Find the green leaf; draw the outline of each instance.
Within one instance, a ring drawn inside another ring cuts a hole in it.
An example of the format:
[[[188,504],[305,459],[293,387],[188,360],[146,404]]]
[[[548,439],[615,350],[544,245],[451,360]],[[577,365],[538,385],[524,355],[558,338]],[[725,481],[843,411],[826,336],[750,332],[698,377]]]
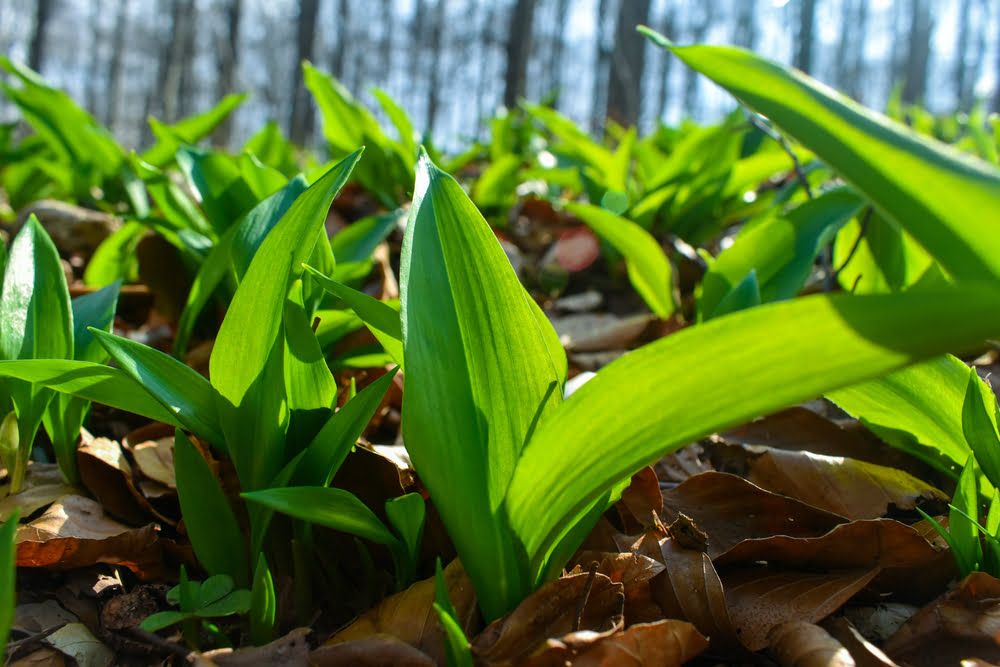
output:
[[[136,258],[136,248],[143,237],[149,232],[146,226],[136,221],[129,221],[102,241],[93,254],[84,272],[84,283],[90,287],[104,287],[119,280],[128,281],[134,280],[138,274],[138,262]]]
[[[720,301],[736,287],[753,269],[760,287],[760,300],[766,302],[791,298],[801,290],[809,276],[819,252],[831,239],[835,232],[862,209],[863,201],[847,188],[840,188],[825,193],[798,206],[785,214],[767,220],[740,234],[733,245],[718,255],[701,282],[698,306],[700,316],[705,319],[715,311]]]
[[[323,289],[343,300],[360,318],[387,352],[401,366],[404,360],[400,314],[389,305],[364,293],[342,284],[324,275],[306,264],[305,269]]]
[[[158,135],[157,142],[141,156],[143,160],[158,167],[166,166],[172,160],[181,143],[194,144],[207,136],[231,114],[248,96],[244,94],[232,94],[226,96],[212,108],[205,112],[187,117],[171,125],[161,126],[168,131]]]
[[[827,393],[827,397],[853,417],[857,418],[883,441],[916,457],[956,479],[971,452],[963,434],[963,405],[968,383],[969,368],[954,356],[944,355],[879,378]]]
[[[65,393],[176,426],[180,424],[176,414],[153,398],[140,383],[121,370],[103,365],[84,361],[56,360],[0,361],[0,377],[13,378],[42,385],[58,392]]]
[[[210,376],[221,397],[233,406],[241,407],[245,396],[262,372],[279,334],[285,299],[291,283],[301,271],[301,265],[312,251],[312,246],[325,221],[330,204],[347,179],[353,166],[361,156],[359,150],[333,167],[321,178],[295,199],[285,214],[264,239],[250,264],[219,331],[210,361]]]
[[[177,624],[191,617],[191,614],[178,611],[165,611],[152,614],[144,619],[139,625],[140,629],[150,632],[155,632]]]
[[[242,589],[233,592],[221,599],[198,609],[196,613],[197,617],[206,618],[223,617],[238,614],[244,614],[248,612],[252,603],[252,596],[249,590]]]
[[[760,305],[762,300],[756,270],[752,269],[747,275],[719,300],[711,312],[702,316],[703,321]]]
[[[979,497],[977,481],[977,470],[974,457],[970,456],[960,476],[952,499],[948,531],[954,540],[953,547],[955,559],[959,569],[959,578],[963,578],[981,566],[983,556],[977,520],[979,513]]]
[[[869,217],[866,224],[856,220],[850,222],[837,234],[833,255],[833,265],[839,269],[838,280],[843,289],[858,294],[896,292],[906,290],[917,284],[931,268],[941,271],[930,255],[900,226],[876,212]]]
[[[620,216],[593,205],[571,203],[566,205],[567,210],[586,224],[625,258],[631,283],[653,312],[662,319],[668,319],[674,310],[672,270],[668,259],[656,239],[642,227]]]
[[[930,141],[903,126],[858,105],[798,71],[773,63],[736,47],[676,46],[647,27],[639,29],[657,44],[671,51],[689,66],[712,79],[752,109],[765,116],[825,161],[874,203],[879,210],[907,230],[957,279],[1000,278],[1000,255],[982,240],[996,236],[997,219],[982,213],[1000,208],[1000,172],[993,166],[937,142]]]
[[[312,330],[310,321],[302,300],[302,280],[297,280],[292,287],[284,308],[284,358],[283,363],[285,394],[291,421],[289,426],[288,439],[294,442],[308,440],[316,434],[335,402],[337,390],[334,379],[318,341]]]
[[[391,213],[366,217],[352,223],[333,236],[330,241],[333,253],[339,263],[364,261],[370,259],[375,249],[396,227],[402,214],[400,210]]]
[[[998,417],[1000,417],[1000,408],[991,387],[980,378],[976,370],[972,367],[969,371],[969,378],[962,408],[962,426],[964,437],[976,460],[983,472],[995,488],[1000,488],[1000,429],[998,429]]]
[[[211,576],[201,583],[196,605],[201,608],[220,600],[234,590],[234,583],[231,576],[224,574],[218,574]]]
[[[411,584],[415,577],[423,533],[426,510],[424,501],[421,495],[417,493],[409,493],[386,501],[385,508],[387,518],[402,542],[405,572],[397,572],[397,584],[400,590]]]
[[[203,567],[211,574],[227,574],[241,588],[249,583],[246,542],[232,509],[218,481],[201,454],[181,431],[177,430],[175,434],[174,456],[178,497],[187,531],[196,556]]]
[[[506,528],[502,508],[503,498],[521,451],[532,430],[561,400],[559,372],[548,347],[553,334],[546,334],[530,298],[521,285],[495,235],[458,183],[423,156],[418,166],[416,186],[401,257],[402,322],[407,393],[403,419],[404,437],[416,469],[428,488],[479,595],[482,608],[491,620],[510,610],[531,588],[530,575]]]
[[[253,577],[249,615],[251,641],[256,645],[266,644],[274,638],[276,615],[276,594],[272,576],[265,557],[263,553],[259,553],[257,563]]]
[[[88,329],[92,327],[111,333],[117,305],[121,283],[117,281],[104,288],[73,298],[71,304],[74,329],[73,334],[74,347],[73,360],[101,363],[107,360],[108,356],[105,350]]]
[[[90,328],[93,334],[118,364],[120,368],[137,382],[165,408],[176,416],[176,420],[197,435],[220,447],[224,442],[218,423],[216,394],[211,384],[196,371],[171,356],[143,344],[96,329]]]
[[[15,540],[19,517],[19,513],[16,508],[10,517],[0,527],[0,646],[6,646],[15,615],[16,595],[15,589],[16,577],[16,549]]]
[[[298,519],[371,540],[379,544],[394,546],[398,541],[372,511],[354,495],[341,489],[325,487],[285,487],[243,493],[242,497]]]
[[[688,328],[635,351],[605,367],[541,424],[523,453],[508,491],[507,504],[511,525],[535,565],[540,567],[567,523],[576,523],[587,509],[608,488],[664,454],[708,434],[828,392],[884,374],[947,349],[969,347],[1000,330],[1000,292],[993,286],[969,285],[963,288],[908,294],[858,297],[818,295],[757,307]]]
[[[450,598],[441,565],[440,557],[436,560],[435,579],[435,599],[433,606],[443,630],[445,638],[447,667],[471,667],[474,663],[469,642],[458,620],[458,614]]]
[[[352,448],[372,418],[394,378],[396,369],[385,374],[373,382],[351,399],[339,410],[330,416],[304,452],[302,460],[297,467],[293,478],[298,485],[309,486],[325,486],[329,484]]]

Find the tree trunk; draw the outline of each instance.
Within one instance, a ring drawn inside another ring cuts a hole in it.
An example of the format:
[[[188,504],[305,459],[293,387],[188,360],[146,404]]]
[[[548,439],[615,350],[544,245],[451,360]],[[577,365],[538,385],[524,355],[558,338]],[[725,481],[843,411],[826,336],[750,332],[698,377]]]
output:
[[[318,11],[318,0],[299,0],[299,12],[297,24],[297,55],[292,74],[292,102],[290,122],[290,139],[295,144],[304,145],[311,136],[313,127],[313,117],[311,101],[307,90],[303,84],[301,65],[302,61],[312,61],[314,57],[315,27]]]
[[[736,29],[734,32],[734,44],[753,51],[757,29],[756,10],[757,0],[742,0],[737,2],[738,8],[736,15]]]
[[[45,52],[47,28],[52,12],[54,0],[36,0],[34,31],[29,46],[28,65],[32,69],[40,73],[43,63]]]
[[[813,66],[813,42],[815,22],[815,12],[816,0],[799,0],[798,11],[799,24],[796,39],[796,48],[794,60],[794,66],[806,73],[811,73]]]
[[[685,68],[684,107],[685,114],[693,114],[698,104],[698,87],[702,77],[691,68]],[[704,41],[709,28],[714,20],[714,3],[705,3],[697,9],[702,13],[693,25],[692,32],[692,43],[700,43]]]
[[[565,47],[565,35],[570,7],[569,0],[558,0],[555,17],[555,29],[549,53],[549,58],[546,69],[550,84],[550,90],[545,91],[553,96],[553,104],[557,105],[562,86],[562,64]]]
[[[931,9],[929,0],[909,0],[912,8],[909,36],[910,40],[907,61],[906,76],[902,93],[902,101],[910,103],[921,103],[925,97],[930,51],[930,45],[932,29]]]
[[[446,0],[437,0],[434,19],[430,34],[429,48],[431,53],[430,76],[428,87],[427,118],[426,131],[433,134],[440,98],[441,64],[441,39],[443,27],[446,17]]]
[[[612,9],[609,0],[599,0],[596,19],[597,32],[596,39],[596,54],[593,75],[593,83],[591,121],[591,130],[596,133],[604,127],[605,121],[605,112],[607,107],[605,95],[607,91],[607,75],[611,54],[611,50],[608,44],[607,30]],[[625,3],[629,0],[619,0]]]
[[[191,57],[188,34],[192,32],[191,27],[194,0],[173,0],[172,23],[169,44],[169,50],[163,87],[163,121],[173,122],[179,117],[182,106],[181,98],[185,92],[185,69],[187,69],[187,62]]]
[[[218,61],[219,73],[217,89],[217,96],[220,98],[235,91],[238,65],[240,32],[240,24],[242,13],[242,0],[229,0],[225,8],[226,26],[226,38],[218,47]],[[215,136],[219,145],[228,146],[232,135],[232,116],[229,116],[217,130]]]
[[[350,24],[350,3],[346,0],[338,0],[337,8],[333,30],[337,37],[336,44],[332,54],[330,65],[332,74],[337,78],[342,80],[344,75],[345,63],[345,59],[349,34],[348,32]]]
[[[657,121],[661,121],[666,112],[668,104],[672,94],[670,83],[671,75],[673,68],[674,57],[670,54],[660,51],[662,58],[661,89],[660,93],[657,97],[657,110],[656,114]],[[668,8],[662,24],[662,34],[672,39],[674,31],[674,12],[672,8]]]
[[[88,64],[86,69],[88,78],[85,88],[84,106],[94,117],[98,117],[97,105],[100,94],[100,50],[98,46],[102,41],[100,25],[100,19],[103,9],[101,0],[91,0],[88,31],[91,46],[88,50]]]
[[[106,105],[107,111],[105,123],[109,128],[114,129],[118,121],[118,109],[123,101],[124,77],[123,57],[125,49],[125,37],[128,27],[127,4],[126,0],[119,0],[116,14],[111,56],[107,73],[107,93],[108,97]]]
[[[519,99],[523,97],[526,89],[527,69],[532,43],[533,24],[536,4],[535,0],[517,0],[511,15],[507,33],[506,52],[506,65],[504,95],[504,105],[511,109],[517,105]]]
[[[650,0],[626,0],[620,3],[616,22],[614,47],[609,78],[607,117],[624,126],[638,125],[641,103],[641,86],[645,63],[645,55],[646,40],[638,38],[635,31],[637,25],[648,23]]]

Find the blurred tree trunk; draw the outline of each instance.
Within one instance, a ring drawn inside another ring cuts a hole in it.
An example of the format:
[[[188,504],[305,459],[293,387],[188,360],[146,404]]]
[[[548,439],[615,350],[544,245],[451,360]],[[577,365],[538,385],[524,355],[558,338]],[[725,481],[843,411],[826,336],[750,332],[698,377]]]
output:
[[[697,20],[692,23],[691,42],[696,44],[704,41],[715,17],[714,11],[715,5],[711,3],[704,3],[696,8],[701,13]],[[691,115],[695,112],[699,102],[698,87],[702,77],[691,68],[685,68],[684,105],[684,112]]]
[[[603,128],[605,123],[606,99],[604,95],[607,91],[607,76],[611,54],[611,49],[608,43],[609,39],[607,35],[610,15],[612,11],[609,5],[610,0],[599,0],[596,19],[597,32],[596,39],[596,54],[593,75],[592,110],[591,115],[591,128],[594,134]],[[619,0],[625,2],[629,0]]]
[[[813,66],[813,48],[816,0],[798,0],[798,29],[796,35],[796,49],[793,63],[795,67],[807,73],[811,73]]]
[[[969,72],[967,66],[967,59],[972,32],[971,19],[972,0],[961,0],[959,7],[958,32],[955,53],[956,66],[954,76],[958,109],[967,109],[971,100],[971,92],[969,84]]]
[[[116,13],[111,54],[106,78],[107,84],[106,89],[108,97],[106,106],[107,110],[105,125],[114,130],[118,120],[118,111],[123,100],[124,80],[124,74],[123,59],[125,51],[125,37],[128,28],[127,5],[126,0],[119,0]]]
[[[347,48],[348,36],[348,28],[350,24],[350,3],[346,0],[338,0],[337,8],[333,30],[337,37],[336,45],[333,51],[332,57],[330,65],[332,74],[337,78],[342,80],[344,75],[345,63],[345,57]]]
[[[557,105],[562,86],[562,64],[565,47],[565,35],[570,7],[569,0],[558,0],[554,17],[555,29],[549,53],[549,57],[546,69],[546,73],[549,79],[550,85],[547,93],[553,95],[553,104]]]
[[[45,53],[47,28],[55,0],[36,0],[34,29],[29,46],[28,66],[37,72],[41,72]]]
[[[157,31],[155,43],[156,59],[155,71],[148,89],[145,102],[144,117],[157,116],[162,116],[165,102],[166,79],[172,50],[172,40],[169,34],[165,35]],[[171,10],[174,0],[158,0],[156,11],[161,14],[174,16]],[[144,123],[142,144],[147,146],[152,140],[152,134],[148,123]],[[164,82],[162,86],[157,82]]]
[[[226,26],[226,34],[217,51],[219,72],[217,97],[221,98],[225,95],[235,92],[239,54],[240,24],[242,13],[242,0],[228,0],[225,10]],[[229,116],[217,130],[215,135],[219,145],[228,146],[232,135],[232,116]]]
[[[657,98],[657,106],[656,117],[658,121],[662,119],[666,112],[668,103],[671,97],[672,93],[670,86],[670,81],[673,65],[675,58],[659,49],[658,52],[662,57],[661,90]],[[661,33],[669,38],[674,38],[674,12],[672,7],[668,7],[663,19],[661,27]]]
[[[196,90],[197,81],[194,68],[197,57],[198,45],[197,34],[200,27],[196,0],[188,0],[187,5],[187,10],[185,14],[181,56],[182,62],[177,112],[179,117],[183,117],[193,112],[195,108]]]
[[[297,55],[292,74],[292,103],[290,121],[290,140],[297,145],[304,145],[311,136],[313,127],[313,117],[311,101],[307,90],[303,84],[301,65],[302,61],[312,61],[314,57],[315,27],[318,11],[318,0],[299,0],[299,11],[297,23]]]
[[[992,102],[992,111],[1000,113],[1000,85],[995,85],[993,101]],[[995,63],[996,73],[1000,75],[1000,48],[997,51],[997,59]],[[1000,43],[1000,30],[998,30],[998,43]]]
[[[92,0],[90,8],[88,32],[91,46],[88,50],[87,80],[85,91],[84,106],[94,117],[98,117],[97,105],[100,94],[100,51],[99,46],[102,42],[100,21],[103,11],[102,2],[98,0]]]
[[[607,116],[624,126],[638,125],[641,102],[641,87],[645,63],[646,40],[639,37],[635,30],[637,25],[649,23],[650,0],[625,0],[620,3],[616,22],[615,37],[608,87]]]
[[[909,32],[910,40],[907,59],[906,76],[902,93],[902,101],[910,103],[922,103],[925,96],[929,62],[932,27],[930,0],[910,0],[911,8],[911,19]]]
[[[176,121],[181,112],[182,104],[181,97],[187,92],[185,82],[185,71],[192,56],[189,35],[193,30],[193,20],[194,0],[173,0],[172,11],[172,24],[169,43],[169,50],[163,87],[163,121],[170,122]]]
[[[506,66],[503,104],[508,108],[514,108],[520,98],[524,96],[526,88],[527,68],[532,46],[532,34],[536,4],[535,0],[517,0],[511,15],[507,33],[506,52]]]
[[[430,32],[430,39],[428,45],[431,55],[431,61],[429,69],[430,77],[428,87],[427,120],[426,131],[433,134],[440,98],[441,64],[441,57],[442,53],[441,44],[442,29],[446,18],[446,0],[436,0],[435,14]]]
[[[736,21],[736,28],[734,32],[734,41],[736,45],[751,50],[754,48],[756,35],[758,29],[756,17],[757,0],[741,0],[737,2],[737,11],[735,15]]]

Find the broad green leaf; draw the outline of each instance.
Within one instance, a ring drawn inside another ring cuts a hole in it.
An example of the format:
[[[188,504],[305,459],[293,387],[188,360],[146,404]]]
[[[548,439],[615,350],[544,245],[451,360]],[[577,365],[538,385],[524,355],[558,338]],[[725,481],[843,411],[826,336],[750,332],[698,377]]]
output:
[[[203,607],[197,610],[196,615],[201,618],[208,618],[223,617],[238,614],[244,614],[248,612],[252,603],[252,596],[249,590],[242,589],[232,592],[224,598]]]
[[[480,597],[481,606],[489,619],[507,612],[531,589],[530,576],[508,533],[501,505],[520,453],[532,430],[561,400],[559,371],[549,351],[549,340],[528,297],[494,234],[459,184],[423,156],[418,165],[416,186],[401,257],[401,311],[407,391],[403,420],[404,437],[415,466],[430,492]]]
[[[640,28],[653,42],[671,51],[692,68],[704,74],[803,144],[862,192],[884,214],[907,230],[957,279],[1000,278],[1000,256],[984,239],[996,237],[997,218],[982,213],[1000,208],[1000,171],[994,166],[927,139],[877,113],[867,110],[801,73],[766,60],[736,47],[677,46],[648,28]]]
[[[218,422],[216,394],[211,384],[195,370],[169,355],[137,342],[92,328],[92,332],[123,371],[144,387],[147,392],[173,414],[178,421],[198,436],[217,446],[222,446],[224,441]]]
[[[19,512],[15,509],[13,513],[0,527],[0,647],[6,647],[9,634],[14,619],[16,600],[15,584],[16,574],[16,551],[15,538],[19,520]]]
[[[308,273],[322,288],[341,299],[357,314],[390,356],[399,364],[403,363],[403,347],[400,314],[389,305],[364,293],[342,284],[324,275],[308,265],[305,268]]]
[[[924,275],[937,266],[932,257],[901,227],[880,214],[876,213],[869,217],[866,224],[856,220],[849,222],[837,235],[833,253],[833,264],[838,270],[838,280],[843,290],[858,294],[896,292],[911,288],[919,282]]]
[[[385,506],[386,515],[391,525],[400,538],[405,555],[405,572],[397,572],[397,584],[401,590],[410,584],[415,578],[416,570],[423,533],[426,508],[422,496],[418,493],[410,493],[387,500]]]
[[[295,148],[282,134],[279,125],[273,121],[269,121],[243,145],[243,151],[256,156],[259,160],[291,178],[298,170],[295,155]]]
[[[303,453],[301,462],[297,465],[293,479],[297,485],[308,486],[324,486],[328,485],[372,418],[394,378],[397,371],[393,370],[379,378],[352,397],[343,407],[331,415]]]
[[[972,367],[969,371],[969,379],[962,408],[962,428],[965,439],[971,449],[980,468],[995,488],[1000,488],[1000,430],[998,430],[998,418],[1000,418],[1000,408],[991,387],[980,378],[976,370]]]
[[[143,237],[149,232],[146,226],[136,221],[129,221],[101,242],[91,258],[84,272],[84,283],[90,287],[104,287],[120,280],[128,282],[135,280],[138,275],[138,262],[136,258],[136,248]]]
[[[672,270],[669,261],[660,245],[652,235],[640,226],[622,217],[598,207],[587,204],[567,204],[566,209],[585,223],[625,258],[630,281],[652,311],[662,319],[668,319],[674,310]]]
[[[291,283],[301,272],[301,265],[309,256],[316,238],[325,221],[330,204],[347,179],[353,166],[360,156],[360,150],[334,166],[320,179],[295,199],[285,214],[264,239],[250,264],[219,331],[210,361],[210,377],[220,396],[233,406],[241,407],[246,393],[261,374],[279,334],[285,299]]]
[[[255,206],[240,223],[239,230],[234,238],[232,263],[238,279],[242,281],[255,255],[269,233],[283,218],[300,195],[306,191],[308,185],[304,177],[300,175],[290,180],[284,187]]]
[[[189,618],[190,614],[184,612],[168,610],[168,611],[157,612],[146,617],[139,625],[140,628],[148,632],[156,632],[181,622]]]
[[[222,235],[217,243],[213,245],[209,253],[201,264],[188,292],[188,296],[175,332],[173,352],[176,357],[183,358],[187,350],[189,340],[199,316],[219,286],[232,271],[231,260],[233,249],[233,239],[238,228],[234,225]]]
[[[228,574],[216,574],[211,576],[201,583],[198,595],[197,605],[201,608],[218,601],[226,596],[234,590],[234,581]]]
[[[283,363],[285,395],[290,415],[288,439],[293,442],[304,441],[313,437],[321,427],[336,399],[336,384],[318,341],[312,330],[309,318],[302,301],[302,280],[296,280],[285,303],[283,322],[284,332],[284,358]]]
[[[187,117],[171,125],[163,126],[170,133],[162,133],[155,144],[141,156],[143,160],[158,167],[166,166],[173,158],[181,143],[195,144],[208,135],[219,125],[247,98],[247,94],[232,94],[226,96],[211,109],[205,112]]]
[[[956,478],[971,452],[963,434],[962,409],[969,376],[969,368],[954,356],[944,355],[872,380],[827,393],[827,397],[889,444],[925,461],[932,466]]]
[[[769,219],[740,234],[733,245],[718,255],[702,280],[698,302],[699,314],[703,319],[713,314],[722,299],[734,289],[753,270],[760,288],[760,300],[766,302],[794,297],[804,285],[823,246],[830,242],[834,233],[861,209],[863,202],[848,189],[842,188],[825,193],[800,205],[783,215]]]
[[[960,476],[952,499],[948,530],[953,540],[953,554],[959,567],[959,579],[963,578],[981,566],[983,557],[982,547],[980,542],[978,525],[979,507],[979,495],[976,481],[978,472],[974,457],[970,456]]]
[[[247,556],[247,545],[235,516],[217,479],[201,454],[181,431],[177,430],[175,434],[174,457],[178,497],[187,531],[196,556],[208,573],[230,575],[237,586],[244,587],[250,583]]]
[[[836,389],[876,377],[949,349],[970,347],[1000,331],[1000,289],[974,283],[961,289],[926,291],[919,295],[837,296],[818,295],[757,307],[691,327],[632,352],[604,368],[540,425],[522,455],[508,491],[507,504],[511,525],[537,566],[568,523],[578,522],[586,508],[611,486],[662,455],[703,436]]]
[[[761,289],[758,282],[756,270],[752,269],[747,275],[719,300],[712,311],[702,314],[702,321],[757,306],[762,303]]]
[[[444,632],[447,652],[446,656],[448,667],[472,667],[474,663],[469,642],[457,619],[458,615],[453,603],[450,598],[441,565],[440,557],[436,560],[435,577],[435,598],[433,606]]]
[[[326,487],[285,487],[243,493],[242,497],[250,501],[259,503],[291,517],[367,539],[379,544],[394,546],[398,541],[371,510],[354,495],[341,489]]]
[[[101,364],[82,361],[46,359],[42,360],[0,361],[0,378],[13,378],[42,385],[58,392],[65,393],[176,426],[180,425],[176,414],[165,407],[150,395],[140,383],[121,370]]]
[[[276,593],[272,576],[265,557],[263,553],[259,553],[253,577],[249,615],[250,633],[251,641],[256,645],[263,645],[273,640],[275,627],[276,613]]]
[[[375,249],[396,227],[402,215],[402,211],[395,211],[391,213],[371,216],[355,221],[333,236],[330,241],[333,253],[339,263],[364,261],[370,259]]]

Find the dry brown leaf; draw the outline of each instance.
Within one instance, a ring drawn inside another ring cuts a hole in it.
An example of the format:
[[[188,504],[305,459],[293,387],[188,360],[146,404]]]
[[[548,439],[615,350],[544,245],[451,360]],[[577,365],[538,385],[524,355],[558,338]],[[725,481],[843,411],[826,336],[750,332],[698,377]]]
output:
[[[859,667],[900,667],[889,658],[883,651],[868,641],[848,619],[843,617],[827,619],[822,626],[847,649]]]
[[[927,605],[911,618],[885,645],[884,650],[896,660],[918,667],[956,665],[962,660],[975,658],[994,663],[1000,662],[1000,580],[981,572],[974,572],[964,579],[958,587]]]
[[[760,445],[792,451],[804,450],[823,455],[848,457],[853,459],[903,470],[924,479],[930,471],[929,467],[898,449],[888,447],[861,425],[853,421],[841,425],[805,407],[792,407],[724,433],[721,437],[725,442],[748,445]]]
[[[200,654],[194,654],[191,658],[195,664],[203,666],[216,665],[223,667],[254,667],[258,665],[266,665],[278,667],[305,667],[310,664],[310,649],[306,638],[312,631],[308,628],[297,628],[282,637],[262,646],[254,646],[237,649],[219,649]]]
[[[856,662],[844,646],[822,628],[816,625],[802,621],[791,621],[777,626],[771,630],[769,651],[780,667],[856,667]]]
[[[654,466],[658,478],[666,482],[679,483],[695,475],[712,470],[711,466],[702,459],[704,449],[701,444],[694,443],[660,459]]]
[[[580,632],[571,634],[561,640],[548,640],[546,649],[522,662],[523,667],[560,667],[571,664],[575,667],[677,667],[699,655],[708,647],[708,640],[689,623],[673,619],[663,619],[656,622],[637,624],[621,631],[606,633]]]
[[[172,489],[176,488],[173,452],[174,437],[172,436],[141,442],[132,447],[132,453],[137,467],[144,476],[162,485]]]
[[[139,524],[148,521],[148,512],[155,512],[134,484],[132,468],[118,442],[103,437],[99,437],[81,444],[77,450],[77,463],[82,483],[110,514],[131,524]]]
[[[489,625],[472,643],[472,651],[478,662],[488,665],[513,665],[544,647],[549,638],[558,638],[580,631],[605,632],[621,627],[624,600],[622,584],[614,582],[603,574],[586,572],[564,576],[543,586],[523,600],[511,613]]]
[[[841,524],[823,535],[795,537],[780,535],[744,541],[714,559],[717,566],[766,562],[773,566],[816,571],[878,568],[878,575],[872,587],[883,593],[892,593],[909,600],[925,598],[942,589],[953,576],[954,564],[950,553],[930,543],[913,527],[889,519],[877,519]]]
[[[41,648],[22,658],[19,658],[8,663],[8,667],[63,667],[66,663],[66,657],[60,652],[50,648]]]
[[[115,661],[115,655],[107,646],[97,639],[83,623],[76,622],[67,624],[45,637],[42,641],[74,660],[79,667],[110,667]]]
[[[656,517],[663,511],[663,500],[659,484],[659,480],[653,468],[647,466],[632,476],[630,484],[623,493],[619,504],[616,504],[625,532],[634,533],[647,529],[655,524]]]
[[[742,643],[751,651],[758,651],[768,647],[770,630],[780,624],[792,621],[818,622],[838,609],[866,586],[878,573],[878,569],[844,571],[832,573],[818,573],[762,567],[729,569],[720,573],[730,615]]]
[[[21,491],[13,495],[9,495],[9,484],[0,486],[0,521],[5,521],[15,510],[19,510],[20,516],[23,518],[50,504],[59,497],[75,493],[76,489],[66,483],[57,465],[31,462]]]
[[[71,495],[57,500],[39,518],[18,528],[16,536],[17,552],[17,566],[22,567],[48,567],[56,569],[68,569],[102,563],[125,565],[141,578],[148,579],[159,575],[161,568],[161,550],[158,541],[158,528],[153,524],[133,529],[107,517],[99,503],[81,496]]]
[[[28,635],[32,635],[44,632],[61,625],[79,621],[78,617],[66,610],[54,600],[46,600],[42,602],[18,604],[15,609],[15,615],[12,630]]]
[[[612,582],[623,584],[625,624],[630,625],[658,620],[663,617],[662,611],[652,598],[649,582],[666,567],[657,560],[638,553],[603,553],[584,551],[578,553],[574,560],[582,570],[588,570],[592,563],[597,562],[597,572],[610,578]]]
[[[316,667],[434,667],[444,663],[437,662],[425,653],[394,636],[382,634],[375,634],[365,638],[321,646],[310,654],[310,664]]]
[[[387,598],[328,640],[325,645],[333,645],[387,635],[397,638],[443,663],[445,654],[444,636],[433,606],[435,598],[435,581],[433,577],[416,583],[405,590]],[[444,569],[444,576],[450,599],[455,607],[460,624],[467,633],[472,629],[476,613],[476,600],[473,588],[459,561],[455,560]]]
[[[902,625],[918,611],[919,607],[907,604],[890,602],[884,602],[873,606],[852,606],[844,609],[844,618],[864,636],[880,642],[884,642],[897,632]]]
[[[844,521],[841,517],[794,500],[765,490],[739,477],[725,473],[705,472],[683,482],[674,489],[663,492],[664,515],[668,523],[676,520],[681,513],[691,518],[709,537],[708,552],[713,558],[727,551],[744,540],[769,537],[775,535],[814,536],[823,534]]]
[[[803,451],[769,450],[751,460],[748,480],[770,491],[795,498],[810,505],[838,514],[849,519],[874,519],[884,516],[891,506],[911,511],[921,501],[948,502],[948,496],[939,490],[901,470],[843,457],[834,457]]]

